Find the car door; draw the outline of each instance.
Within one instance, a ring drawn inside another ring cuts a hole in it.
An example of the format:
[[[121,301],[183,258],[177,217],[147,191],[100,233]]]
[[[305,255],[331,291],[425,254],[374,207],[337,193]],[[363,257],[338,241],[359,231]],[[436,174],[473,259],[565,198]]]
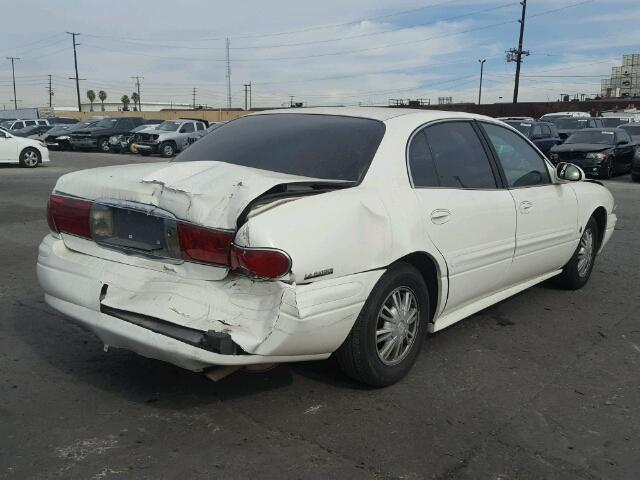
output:
[[[9,134],[4,132],[0,130],[0,161],[5,162],[16,162],[18,153],[15,139]]]
[[[185,122],[180,129],[180,133],[182,134],[180,139],[181,143],[178,147],[182,150],[184,149],[197,140],[195,133],[195,129],[194,122]]]
[[[621,172],[626,172],[631,166],[635,152],[635,147],[632,142],[631,138],[624,130],[620,129],[616,135],[616,144],[615,153],[616,171]],[[620,143],[625,142],[627,143]]]
[[[424,226],[425,242],[434,244],[446,261],[448,271],[449,293],[443,312],[450,312],[466,305],[481,297],[498,291],[505,287],[515,247],[516,214],[513,199],[507,190],[502,189],[496,166],[492,162],[473,122],[452,120],[428,125],[413,135],[409,143],[408,162],[412,186],[422,210],[421,222]]]
[[[520,135],[493,123],[481,122],[481,126],[499,164],[504,182],[507,186],[516,206],[517,222],[515,252],[509,278],[509,283],[520,283],[559,269],[570,259],[577,245],[579,237],[577,196],[569,184],[553,183],[548,165],[535,149]]]

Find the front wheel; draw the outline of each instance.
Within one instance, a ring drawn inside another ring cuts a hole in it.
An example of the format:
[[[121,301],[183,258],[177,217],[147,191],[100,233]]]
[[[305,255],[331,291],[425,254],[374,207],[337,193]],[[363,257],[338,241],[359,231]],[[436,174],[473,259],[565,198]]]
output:
[[[388,386],[398,381],[406,375],[414,363],[425,339],[429,312],[429,297],[427,287],[421,274],[416,268],[406,263],[400,262],[390,267],[380,279],[370,294],[351,331],[336,353],[337,360],[345,373],[356,380],[374,387]]]
[[[599,233],[595,219],[591,216],[584,230],[578,246],[569,262],[563,268],[562,272],[557,278],[557,282],[560,287],[570,290],[576,290],[581,288],[588,282],[593,268],[599,242]]]
[[[35,168],[39,164],[41,160],[41,156],[38,150],[34,148],[25,148],[21,153],[19,158],[19,162],[22,167],[29,168]]]
[[[161,143],[160,149],[159,149],[162,156],[166,158],[167,157],[171,157],[175,155],[175,146],[170,142],[166,142],[162,144]]]
[[[102,138],[98,140],[98,146],[99,150],[105,153],[109,153],[110,151],[108,138]]]
[[[601,178],[605,179],[609,179],[613,177],[614,175],[614,162],[613,158],[609,157],[611,158],[607,159],[606,163],[602,168]]]

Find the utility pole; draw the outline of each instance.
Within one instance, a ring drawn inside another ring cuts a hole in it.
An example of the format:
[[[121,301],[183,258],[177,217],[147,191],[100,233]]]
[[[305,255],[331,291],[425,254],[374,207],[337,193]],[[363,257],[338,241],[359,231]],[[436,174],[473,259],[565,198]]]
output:
[[[144,79],[144,77],[138,76],[133,76],[129,78],[131,78],[136,80],[137,91],[138,97],[138,111],[141,112],[141,105],[140,86],[140,79]]]
[[[477,61],[481,64],[480,75],[479,91],[478,100],[478,105],[482,104],[481,103],[482,90],[483,74],[483,70],[484,64],[486,61],[486,59],[480,59]]]
[[[197,90],[196,87],[193,87],[193,93],[192,91],[193,99],[193,110],[197,109],[196,108],[196,94]]]
[[[251,86],[251,82],[247,83],[249,84],[244,84],[245,104],[245,110],[250,110],[251,108],[250,96]]]
[[[76,36],[80,34],[76,32],[65,32],[71,35],[72,37],[74,53],[75,78],[76,84],[77,99],[78,107],[78,111],[81,112],[81,104],[79,84],[80,79],[78,74],[77,53],[76,48],[78,44],[76,42]],[[74,79],[72,76],[70,79]]]
[[[231,77],[230,54],[230,40],[228,36],[226,39],[226,69],[227,91],[227,108],[231,109],[232,102],[231,89]]]
[[[14,98],[13,97],[14,103],[14,107],[16,111],[17,109],[17,102],[16,87],[15,76],[14,61],[16,60],[20,60],[20,58],[18,57],[6,57],[6,59],[11,61],[12,71],[13,82],[13,86]]]
[[[523,56],[528,56],[531,52],[523,50],[523,41],[525,24],[526,14],[526,6],[527,0],[521,0],[522,10],[521,19],[519,20],[520,26],[518,49],[510,49],[507,53],[507,61],[510,62],[516,61],[516,68],[513,101],[514,104],[518,102],[518,98],[520,74],[522,59]]]
[[[49,107],[52,108],[52,98],[54,94],[53,92],[52,85],[52,76],[50,73],[48,76],[48,88],[47,88],[49,96]]]

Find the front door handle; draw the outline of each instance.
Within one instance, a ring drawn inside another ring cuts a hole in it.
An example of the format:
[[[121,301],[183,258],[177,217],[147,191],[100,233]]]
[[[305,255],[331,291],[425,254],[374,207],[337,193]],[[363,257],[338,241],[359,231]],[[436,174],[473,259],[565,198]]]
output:
[[[431,222],[435,224],[443,224],[448,222],[452,213],[446,209],[437,209],[432,211],[430,215]]]
[[[528,201],[524,201],[520,203],[519,209],[522,214],[528,214],[533,206],[534,205],[530,202]]]

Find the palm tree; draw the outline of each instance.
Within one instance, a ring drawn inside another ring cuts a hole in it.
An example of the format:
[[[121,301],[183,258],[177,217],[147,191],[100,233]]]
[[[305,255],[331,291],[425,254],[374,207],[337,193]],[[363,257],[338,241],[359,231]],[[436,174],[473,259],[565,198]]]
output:
[[[90,104],[90,111],[93,112],[93,104],[95,100],[96,96],[95,92],[92,90],[88,90],[86,93],[88,100],[89,98]]]
[[[121,97],[121,101],[123,104],[123,111],[129,111],[129,107],[128,106],[130,102],[130,98],[126,95],[124,95]]]
[[[139,94],[138,96],[137,92],[133,92],[131,96],[131,99],[134,103],[134,109],[138,111],[140,106],[139,101],[140,101]],[[137,109],[135,106],[137,103]]]
[[[105,112],[104,103],[104,102],[107,98],[107,94],[104,90],[100,90],[98,93],[98,97],[100,100],[102,105],[101,106],[101,111]]]

